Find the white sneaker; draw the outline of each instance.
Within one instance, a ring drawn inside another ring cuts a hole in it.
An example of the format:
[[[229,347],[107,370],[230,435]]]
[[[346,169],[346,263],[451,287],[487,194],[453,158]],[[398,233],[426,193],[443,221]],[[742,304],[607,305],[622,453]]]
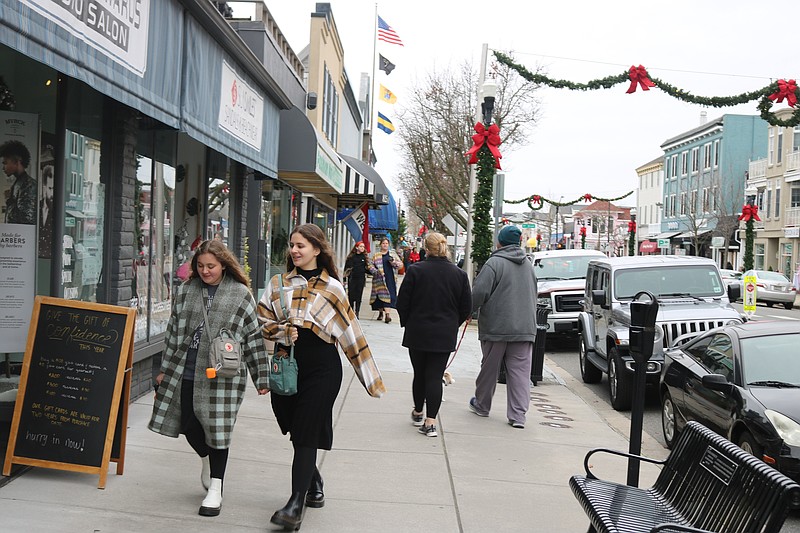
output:
[[[204,456],[206,457],[201,457],[202,462],[201,477],[201,483],[204,489],[208,490],[210,483],[211,479],[210,466],[210,460],[209,456]]]
[[[199,511],[199,515],[204,516],[215,516],[220,515],[222,499],[222,480],[218,478],[211,478],[208,492],[201,504]]]

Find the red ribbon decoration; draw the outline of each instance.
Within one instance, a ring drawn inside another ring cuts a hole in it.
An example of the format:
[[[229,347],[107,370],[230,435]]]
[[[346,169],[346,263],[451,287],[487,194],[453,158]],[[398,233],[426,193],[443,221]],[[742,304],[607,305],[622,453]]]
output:
[[[586,202],[591,202],[592,200],[592,195],[587,193],[587,194],[584,195],[583,198]]]
[[[655,85],[649,78],[648,74],[645,68],[641,64],[637,67],[632,65],[629,70],[629,78],[631,82],[629,89],[625,92],[628,94],[635,93],[637,86],[637,82],[643,91],[648,91],[650,87],[654,87]]]
[[[635,233],[636,231],[636,222],[634,221],[629,221],[628,224],[628,229],[629,233]]]
[[[580,229],[580,235],[581,237],[585,237],[586,235],[586,227],[583,227],[583,225]]]
[[[756,221],[761,221],[758,215],[758,206],[756,205],[745,204],[742,209],[742,213],[737,220],[743,220],[747,223],[751,218]]]
[[[540,195],[534,195],[533,198],[532,197],[534,203],[541,204],[541,199]]]
[[[470,156],[468,163],[473,164],[477,163],[477,153],[483,147],[485,142],[488,147],[495,160],[495,169],[501,169],[500,160],[502,156],[497,147],[502,143],[499,134],[499,127],[495,124],[490,125],[488,129],[482,123],[478,122],[474,127],[476,134],[472,136],[474,144],[465,154]]]
[[[787,101],[787,104],[791,107],[795,107],[797,100],[796,92],[797,88],[796,81],[793,79],[787,80],[782,79],[777,81],[778,91],[768,96],[769,99],[778,103],[782,103],[785,97]]]

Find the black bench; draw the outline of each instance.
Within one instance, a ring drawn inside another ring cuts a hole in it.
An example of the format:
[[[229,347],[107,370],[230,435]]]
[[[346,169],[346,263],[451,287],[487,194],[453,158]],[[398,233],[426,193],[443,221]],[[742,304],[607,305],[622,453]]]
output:
[[[571,476],[569,485],[590,519],[589,533],[598,532],[616,533],[673,532],[716,532],[721,533],[778,532],[790,510],[800,508],[800,485],[697,422],[689,422],[667,459],[662,461],[601,448],[590,450],[584,460],[585,476]],[[590,457],[599,451],[625,457],[636,457],[643,461],[663,466],[652,488],[642,489],[599,479],[592,474],[589,463]]]

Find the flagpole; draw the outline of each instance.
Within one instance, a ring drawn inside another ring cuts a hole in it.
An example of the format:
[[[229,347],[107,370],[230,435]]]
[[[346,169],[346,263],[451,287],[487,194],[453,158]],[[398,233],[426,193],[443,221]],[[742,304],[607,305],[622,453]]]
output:
[[[373,43],[373,62],[369,100],[369,127],[370,129],[368,161],[365,162],[372,167],[373,161],[373,140],[376,133],[375,128],[376,123],[374,90],[375,82],[377,55],[378,5],[376,1],[375,5]]]

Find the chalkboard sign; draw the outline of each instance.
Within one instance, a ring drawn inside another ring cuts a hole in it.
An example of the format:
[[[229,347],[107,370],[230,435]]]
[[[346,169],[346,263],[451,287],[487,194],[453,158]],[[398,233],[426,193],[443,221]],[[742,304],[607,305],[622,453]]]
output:
[[[109,460],[117,461],[117,474],[123,474],[125,437],[133,347],[135,309],[38,296],[35,302],[3,473],[8,476],[13,463],[100,474],[99,487],[104,489]]]

